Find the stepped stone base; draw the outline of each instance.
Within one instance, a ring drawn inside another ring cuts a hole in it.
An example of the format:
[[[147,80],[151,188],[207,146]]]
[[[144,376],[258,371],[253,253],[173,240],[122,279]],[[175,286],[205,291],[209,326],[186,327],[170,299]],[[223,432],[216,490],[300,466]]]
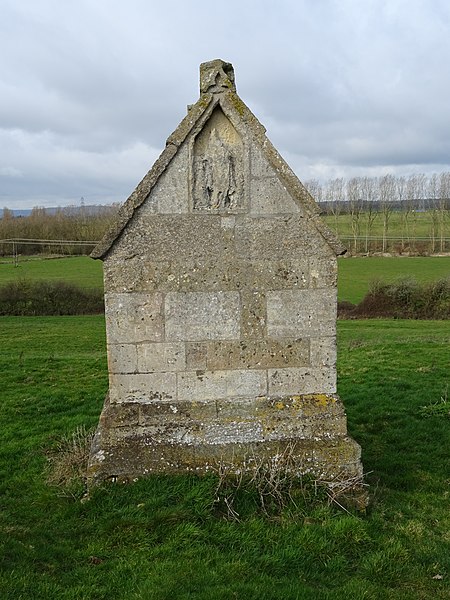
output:
[[[361,452],[358,444],[347,435],[345,411],[338,395],[310,394],[273,399],[262,397],[219,401],[175,403],[157,401],[150,403],[111,403],[107,396],[93,444],[88,469],[88,481],[90,486],[106,481],[128,482],[155,473],[175,473],[192,472],[203,474],[225,468],[229,472],[250,471],[263,460],[272,461],[276,456],[289,455],[289,471],[298,476],[307,474],[323,481],[338,483],[353,480],[358,483],[352,491],[357,506],[364,507],[367,501],[361,484],[362,478]]]

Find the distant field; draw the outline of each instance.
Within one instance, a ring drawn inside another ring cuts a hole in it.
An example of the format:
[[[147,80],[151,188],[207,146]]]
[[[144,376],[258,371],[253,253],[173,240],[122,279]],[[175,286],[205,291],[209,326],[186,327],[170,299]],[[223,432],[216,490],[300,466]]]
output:
[[[362,212],[352,220],[352,215],[346,214],[335,216],[326,214],[323,218],[330,228],[336,231],[338,235],[351,253],[355,255],[364,254],[375,254],[381,252],[389,252],[395,254],[405,254],[411,252],[415,255],[428,256],[450,251],[450,225],[448,212],[414,211],[408,214],[401,212],[394,212],[390,214],[384,244],[383,240],[383,213],[372,213]]]
[[[371,281],[378,279],[389,282],[402,277],[412,277],[421,282],[432,281],[443,278],[450,277],[450,257],[357,257],[353,258],[340,258],[338,262],[339,266],[338,295],[340,300],[347,300],[356,304],[362,299],[368,290]],[[42,259],[21,260],[17,268],[10,262],[0,263],[0,284],[17,279],[42,279],[63,280],[87,288],[102,287],[102,262],[88,257],[87,256],[44,260]]]
[[[405,213],[401,212],[392,212],[389,219],[388,236],[401,238],[402,235],[407,236],[408,233],[411,237],[428,237],[433,230],[433,215],[431,211],[416,212],[410,213],[407,219],[407,227],[405,224]],[[352,236],[352,224],[351,215],[347,214],[342,214],[337,217],[330,215],[321,215],[328,226],[337,231],[340,236]],[[382,213],[377,213],[374,219],[371,229],[371,235],[376,236],[381,236],[383,232],[383,217]],[[365,235],[367,224],[367,213],[361,213],[360,218],[360,235]],[[447,237],[449,236],[448,227],[447,225]]]
[[[30,258],[20,258],[17,268],[11,261],[0,262],[0,285],[4,283],[18,279],[28,279],[32,280],[47,279],[64,281],[84,287],[88,288],[97,287],[102,287],[102,262],[98,260],[94,260],[86,256],[76,256],[64,258],[44,259],[38,257]]]

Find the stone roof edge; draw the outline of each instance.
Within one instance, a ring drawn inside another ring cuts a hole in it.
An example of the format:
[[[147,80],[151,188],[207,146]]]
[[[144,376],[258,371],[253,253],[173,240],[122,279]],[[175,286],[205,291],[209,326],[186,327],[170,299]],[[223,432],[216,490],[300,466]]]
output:
[[[337,255],[342,255],[347,251],[346,247],[342,244],[336,235],[324,222],[320,216],[320,210],[314,199],[270,141],[266,134],[266,129],[236,93],[229,91],[222,95],[219,101],[222,108],[226,114],[232,112],[249,126],[252,131],[254,139],[260,146],[266,158],[280,178],[295,201],[299,203],[301,207],[305,209],[310,219],[320,234]]]
[[[171,161],[176,154],[180,146],[213,102],[213,94],[203,94],[197,102],[192,106],[175,131],[167,139],[165,148],[153,165],[118,211],[117,217],[109,230],[89,255],[94,259],[103,259],[131,219],[136,209],[141,206],[157,182],[162,173],[166,170]]]

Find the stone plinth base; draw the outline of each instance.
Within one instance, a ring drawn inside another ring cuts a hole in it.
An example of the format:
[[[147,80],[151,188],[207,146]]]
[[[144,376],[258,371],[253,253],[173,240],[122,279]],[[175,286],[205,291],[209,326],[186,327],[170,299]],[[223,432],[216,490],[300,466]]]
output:
[[[333,482],[356,481],[356,495],[361,496],[362,470],[360,446],[347,435],[344,409],[338,395],[311,394],[273,399],[265,397],[247,398],[234,402],[195,402],[171,404],[162,401],[145,404],[137,403],[111,403],[107,396],[91,451],[88,470],[88,481],[90,486],[106,481],[132,481],[152,473],[214,472],[221,468],[232,472],[249,471],[262,461],[281,456],[288,457],[288,469],[294,475],[310,475],[321,481]]]

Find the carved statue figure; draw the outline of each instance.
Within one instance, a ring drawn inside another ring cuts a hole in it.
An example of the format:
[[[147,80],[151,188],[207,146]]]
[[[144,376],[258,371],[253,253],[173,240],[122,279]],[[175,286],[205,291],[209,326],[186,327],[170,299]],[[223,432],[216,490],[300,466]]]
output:
[[[217,129],[213,128],[209,137],[207,154],[202,157],[201,161],[201,165],[198,165],[196,173],[196,184],[197,196],[195,204],[197,208],[224,209],[235,208],[237,203],[237,191],[235,159],[229,146],[221,139]]]

